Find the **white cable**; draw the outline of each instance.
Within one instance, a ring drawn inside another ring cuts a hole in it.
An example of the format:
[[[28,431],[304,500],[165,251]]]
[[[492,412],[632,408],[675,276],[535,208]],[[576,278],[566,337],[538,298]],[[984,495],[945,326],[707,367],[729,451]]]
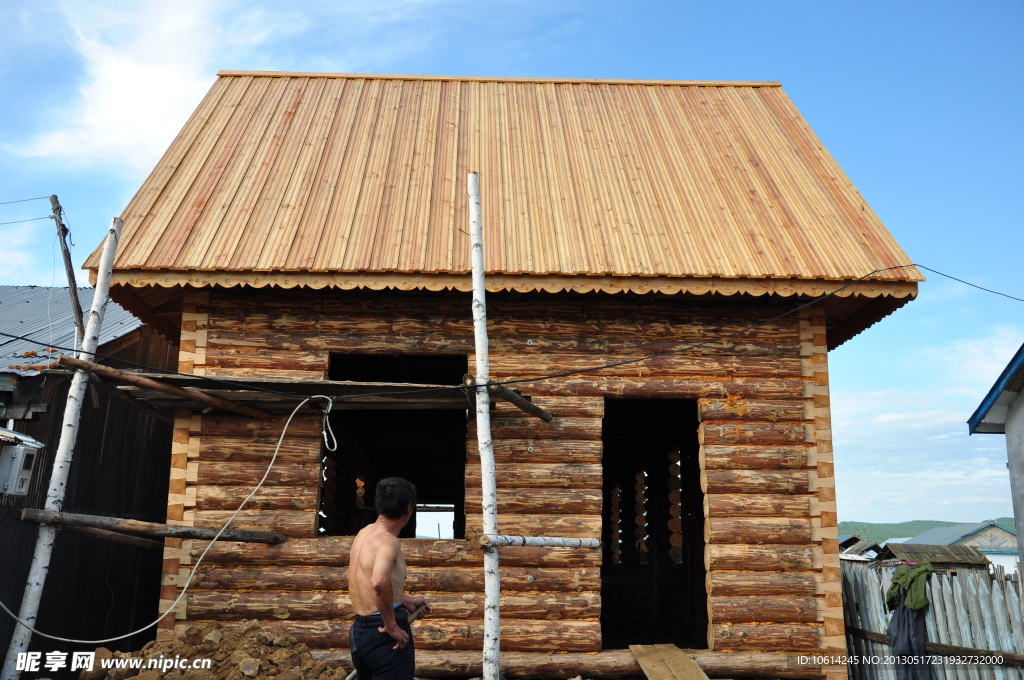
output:
[[[333,399],[330,399],[328,402],[323,414],[322,421],[322,433],[325,447],[332,453],[337,451],[337,441],[330,424],[329,417],[333,404]],[[333,445],[328,442],[328,433],[330,433],[331,440],[333,441]]]
[[[33,633],[42,637],[59,641],[92,645],[121,640],[132,636],[153,627],[175,610],[178,605],[184,597],[200,564],[210,549],[237,516],[246,504],[257,492],[265,482],[274,464],[286,433],[294,416],[305,404],[314,399],[325,399],[328,403],[327,411],[330,411],[331,398],[323,395],[314,395],[303,400],[292,412],[285,424],[271,460],[262,478],[249,495],[245,498],[237,509],[207,546],[196,562],[181,593],[171,606],[153,622],[139,629],[121,636],[98,640],[82,640],[65,638],[46,634],[37,630],[23,621],[0,601],[0,608],[20,624],[28,629]]]

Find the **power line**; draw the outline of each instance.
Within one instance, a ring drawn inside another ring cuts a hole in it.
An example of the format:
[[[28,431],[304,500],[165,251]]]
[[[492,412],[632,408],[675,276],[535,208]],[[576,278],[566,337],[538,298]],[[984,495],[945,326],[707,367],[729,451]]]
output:
[[[959,282],[977,289],[1005,297],[1017,301],[1024,302],[1024,298],[1015,297],[1004,293],[986,288],[938,271],[922,265],[915,265],[922,269]]]
[[[39,220],[46,219],[51,219],[54,217],[51,215],[34,218],[19,220],[4,222],[0,222],[0,225],[4,225],[9,224],[26,222]]]
[[[50,196],[42,196],[44,197],[39,197],[24,199],[22,199],[11,201],[0,202],[0,205],[10,204],[31,201],[48,199]]]
[[[748,326],[735,332],[678,349],[588,368],[531,378],[525,378],[494,382],[499,385],[508,385],[535,382],[598,371],[680,353],[732,338],[791,315],[837,294],[876,274],[899,269],[918,267],[977,288],[1024,303],[1024,299],[978,286],[924,266],[912,263],[872,271],[834,290],[771,318]],[[468,389],[464,386],[429,387],[398,391],[364,393],[352,395],[334,396],[332,400],[339,401],[372,396],[400,395]],[[304,396],[271,389],[237,380],[227,380],[204,376],[204,379],[226,385],[300,399]],[[94,356],[102,357],[146,369],[171,375],[194,378],[194,375],[145,365],[96,352]],[[0,332],[0,336],[26,341],[39,346],[74,352],[78,350],[43,343],[26,337]]]
[[[195,378],[195,374],[189,374],[130,361],[117,357],[92,351],[91,356],[108,359],[140,368],[175,376],[181,376]],[[203,379],[235,387],[241,386],[248,389],[301,399],[305,398],[304,396],[261,387],[254,385],[248,385],[239,381],[224,380],[208,376]],[[78,353],[78,349],[65,347],[57,345],[44,343],[28,337],[11,334],[0,331],[0,336],[23,341],[45,348],[50,348],[73,353]],[[47,357],[38,357],[44,359]]]

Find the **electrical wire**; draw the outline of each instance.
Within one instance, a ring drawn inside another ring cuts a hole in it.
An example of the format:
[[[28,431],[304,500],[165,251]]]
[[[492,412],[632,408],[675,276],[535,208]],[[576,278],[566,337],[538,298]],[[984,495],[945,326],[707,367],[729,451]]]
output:
[[[94,357],[100,357],[137,367],[169,375],[193,378],[198,377],[192,374],[147,365],[126,360],[118,357],[91,351],[90,355]],[[225,380],[203,375],[203,379],[214,382],[234,387],[242,386],[247,389],[291,397],[297,399],[303,399],[305,396],[247,384],[240,381]],[[0,336],[24,341],[41,347],[55,349],[78,354],[79,349],[44,343],[28,337],[11,334],[0,331]],[[17,358],[15,354],[11,356]]]
[[[547,375],[542,378],[528,378],[506,381],[500,384],[516,384],[569,376],[598,371],[605,369],[642,362],[651,359],[677,354],[732,338],[791,315],[835,295],[844,290],[875,274],[897,269],[902,269],[913,265],[902,265],[873,271],[831,292],[764,321],[756,323],[734,332],[677,349],[622,361],[591,368],[581,369],[558,374]]]
[[[59,641],[79,644],[94,645],[121,640],[135,635],[155,626],[175,610],[186,594],[201,563],[211,548],[237,516],[242,509],[264,484],[275,462],[291,422],[296,414],[306,403],[315,399],[323,399],[330,403],[331,398],[324,395],[315,395],[306,398],[299,404],[295,408],[285,423],[274,453],[262,478],[223,526],[209,543],[196,561],[182,590],[178,597],[167,610],[151,623],[135,631],[116,637],[97,640],[82,640],[66,638],[51,635],[41,632],[28,624],[17,616],[0,600],[0,608],[20,624],[35,634],[48,639]]]
[[[0,202],[0,205],[12,204],[17,203],[38,200],[42,200],[49,199],[49,196],[31,198]]]
[[[610,368],[642,362],[651,359],[677,354],[732,338],[791,315],[831,297],[876,274],[899,269],[918,267],[942,276],[958,281],[982,290],[1019,301],[1024,299],[978,286],[916,263],[902,265],[874,270],[834,290],[769,319],[748,326],[735,332],[673,350],[602,365],[538,377],[499,381],[494,382],[499,385],[509,385],[543,381],[550,379],[595,372]],[[452,386],[415,388],[410,390],[371,392],[331,397],[335,402],[373,396],[389,396],[472,389],[459,385]],[[302,395],[293,394],[235,380],[226,380],[205,376],[204,379],[222,384],[302,399]],[[189,377],[194,375],[149,366],[94,352],[94,356],[111,359],[134,366],[168,374]],[[41,346],[47,346],[30,338],[0,332],[0,336],[23,340]],[[66,347],[53,346],[56,350],[73,351]]]
[[[986,288],[930,268],[922,265],[914,265],[920,268],[939,275],[964,284],[980,290],[1002,296],[1017,301],[1024,302],[1024,298],[1015,297],[1004,293]]]
[[[19,623],[38,635],[53,640],[83,644],[98,644],[125,639],[156,625],[175,609],[185,595],[200,564],[212,546],[216,542],[246,504],[264,484],[275,462],[286,433],[296,413],[308,402],[315,399],[326,399],[323,438],[327,446],[328,415],[332,402],[368,396],[392,395],[468,389],[461,386],[424,388],[397,392],[381,392],[339,396],[314,395],[303,399],[294,409],[285,424],[271,460],[262,478],[207,546],[196,562],[182,591],[171,607],[152,623],[136,631],[118,637],[91,641],[71,639],[47,635],[26,624],[0,601],[0,607]],[[973,287],[1018,301],[1024,300],[1010,295],[978,286],[922,265],[909,264],[875,270],[828,293],[764,321],[753,324],[732,333],[677,349],[599,366],[533,378],[527,378],[497,382],[501,385],[528,383],[598,371],[680,353],[737,336],[791,315],[835,295],[869,277],[879,273],[915,266]],[[191,375],[165,369],[160,369],[117,359],[125,363],[175,375]],[[0,332],[2,336],[23,340],[41,346],[45,345],[29,338]],[[260,389],[240,382],[213,379],[224,384]],[[263,388],[263,391],[299,398],[299,396]],[[116,359],[105,355],[94,353],[93,355]],[[55,347],[64,350],[68,348]]]
[[[45,216],[34,218],[4,222],[0,222],[0,225],[5,225],[9,224],[20,223],[39,220],[46,219],[52,219],[55,217],[52,215]]]

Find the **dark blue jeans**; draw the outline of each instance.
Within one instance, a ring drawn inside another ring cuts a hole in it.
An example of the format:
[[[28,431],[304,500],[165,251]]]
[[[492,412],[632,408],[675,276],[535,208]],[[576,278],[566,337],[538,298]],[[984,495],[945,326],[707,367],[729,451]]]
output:
[[[403,649],[392,649],[397,642],[386,632],[379,632],[378,628],[384,626],[381,622],[354,623],[350,629],[350,648],[352,660],[358,675],[358,680],[413,680],[415,668],[415,655],[411,629],[407,619],[396,620],[397,625],[409,635],[409,641]]]

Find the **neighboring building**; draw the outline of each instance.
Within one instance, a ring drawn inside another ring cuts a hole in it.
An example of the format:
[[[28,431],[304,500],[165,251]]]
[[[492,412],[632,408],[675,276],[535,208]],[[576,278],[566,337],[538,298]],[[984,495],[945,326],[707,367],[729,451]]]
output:
[[[1016,534],[994,522],[981,522],[938,527],[932,528],[917,536],[906,540],[905,544],[947,546],[971,546],[988,558],[991,563],[1001,565],[1010,573],[1017,572],[1018,547]]]
[[[878,555],[881,550],[880,546],[873,541],[861,538],[855,535],[841,535],[839,539],[840,556],[844,558],[855,559],[862,561],[868,561],[873,559]]]
[[[0,286],[0,331],[29,339],[23,340],[0,336],[0,420],[31,420],[35,414],[46,412],[50,405],[33,402],[31,392],[37,392],[47,380],[39,374],[55,351],[46,348],[60,347],[75,348],[75,316],[67,287],[17,286]],[[150,333],[136,317],[112,301],[107,308],[101,333],[98,352],[110,353],[133,342],[143,334]],[[79,287],[78,295],[87,317],[92,302],[93,288]]]
[[[0,561],[0,600],[16,611],[20,607],[39,526],[16,521],[9,515],[18,507],[43,508],[59,438],[69,384],[68,372],[45,369],[54,357],[75,345],[75,318],[67,288],[28,286],[0,286],[0,331],[34,340],[17,340],[0,336],[0,422],[17,434],[12,437],[37,441],[43,448],[33,450],[31,475],[24,493],[0,494],[3,557]],[[90,389],[84,404],[63,507],[67,511],[161,522],[165,517],[171,426],[143,413],[105,391]],[[153,621],[157,607],[160,553],[104,541],[67,530],[58,534],[36,626],[45,633],[76,639],[92,639],[117,636]],[[106,307],[98,352],[115,358],[98,361],[118,368],[137,368],[136,364],[173,369],[179,350],[111,300]],[[113,649],[137,649],[153,636],[149,631],[109,645]],[[6,652],[15,623],[4,614],[0,618],[0,649]],[[93,288],[77,289],[86,316],[92,303]],[[35,637],[31,650],[52,652],[54,643]],[[63,651],[95,649],[61,643]],[[5,429],[0,431],[0,444],[11,444]]]
[[[383,476],[399,473],[418,484],[421,503],[455,509],[455,540],[402,539],[413,590],[428,591],[435,613],[414,626],[421,675],[478,675],[482,640],[482,553],[473,544],[481,528],[480,466],[465,396],[458,392],[403,397],[393,383],[455,385],[474,368],[466,175],[481,172],[492,378],[529,378],[522,391],[556,416],[550,425],[499,402],[494,413],[500,530],[508,534],[601,537],[601,549],[503,548],[502,648],[513,652],[509,675],[537,677],[551,672],[552,652],[587,653],[560,657],[559,673],[640,675],[628,644],[666,643],[705,649],[701,662],[717,676],[807,674],[789,654],[845,650],[829,400],[828,352],[914,298],[921,276],[776,83],[560,80],[224,72],[126,209],[110,295],[180,347],[178,381],[274,412],[263,420],[178,401],[167,503],[168,522],[220,528],[262,473],[296,399],[227,388],[211,376],[305,394],[392,390],[392,394],[338,403],[332,416],[340,441],[337,453],[322,447],[320,415],[308,410],[297,416],[259,502],[240,512],[235,527],[279,531],[290,538],[278,547],[222,543],[210,550],[187,602],[159,624],[159,638],[170,638],[196,623],[253,619],[296,636],[320,654],[346,659],[351,612],[342,575],[354,531],[374,518],[365,493]],[[200,542],[167,541],[162,606],[177,598],[180,573],[198,558]],[[675,350],[654,360],[549,379],[545,377]],[[842,287],[837,295],[793,315],[784,312]],[[175,408],[173,398],[139,392],[139,398]]]
[[[1018,537],[1024,529],[1024,397],[1019,396],[1024,389],[1024,344],[1010,361],[968,422],[970,434],[983,433],[1004,434],[1005,438],[1016,534]],[[1004,562],[1010,557],[1001,557]]]
[[[916,563],[927,561],[939,572],[949,572],[964,569],[989,570],[990,561],[974,547],[966,545],[946,545],[907,543],[886,543],[878,557],[880,561],[885,562],[893,560],[911,563]]]

